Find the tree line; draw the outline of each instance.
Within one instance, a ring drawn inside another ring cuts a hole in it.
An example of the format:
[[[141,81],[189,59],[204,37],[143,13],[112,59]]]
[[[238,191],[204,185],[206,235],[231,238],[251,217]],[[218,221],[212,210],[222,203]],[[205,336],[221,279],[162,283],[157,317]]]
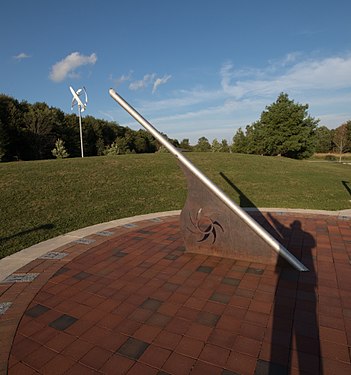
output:
[[[206,137],[200,137],[196,145],[190,145],[189,139],[184,139],[180,142],[176,139],[171,139],[164,135],[173,145],[184,151],[211,152],[231,152],[266,155],[279,155],[287,157],[300,159],[309,157],[316,152],[322,153],[337,152],[341,154],[351,150],[351,120],[335,129],[331,130],[324,126],[318,126],[319,121],[308,115],[308,105],[299,104],[290,99],[287,94],[281,93],[275,102],[269,106],[263,111],[259,120],[247,126],[244,131],[239,127],[230,146],[225,138],[220,141],[215,138],[211,144]],[[21,102],[7,95],[0,94],[0,161],[49,159],[55,157],[80,157],[80,141],[78,119],[76,114],[66,114],[58,108],[50,107],[45,103],[39,102],[30,104],[25,101]],[[135,131],[127,127],[122,127],[117,123],[86,116],[82,120],[84,151],[85,156],[95,156],[107,154],[142,153],[150,153],[167,151],[146,130]]]
[[[50,107],[45,103],[41,102],[30,104],[25,101],[21,102],[7,95],[0,94],[0,161],[49,159],[54,157],[52,152],[55,148],[56,140],[61,140],[69,156],[74,157],[80,156],[80,142],[78,116],[74,114],[66,114],[58,108]],[[157,151],[159,146],[153,137],[145,130],[135,131],[127,127],[123,127],[114,122],[97,119],[91,116],[85,116],[82,122],[84,154],[90,156],[103,155],[114,143],[118,148],[118,153],[151,153]]]

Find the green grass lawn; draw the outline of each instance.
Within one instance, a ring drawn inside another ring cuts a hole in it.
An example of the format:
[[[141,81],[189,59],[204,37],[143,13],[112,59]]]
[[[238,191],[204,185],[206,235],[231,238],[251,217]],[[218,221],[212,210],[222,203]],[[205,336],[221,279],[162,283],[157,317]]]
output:
[[[111,220],[140,214],[177,209],[181,209],[186,197],[186,182],[173,155],[162,153],[160,154],[126,155],[111,157],[98,157],[28,162],[0,163],[1,187],[0,210],[1,214],[0,239],[0,258],[46,239],[83,227]],[[349,187],[351,188],[351,165],[332,163],[318,163],[279,158],[232,154],[210,153],[189,153],[185,155],[239,204],[244,206],[301,208],[335,210],[351,208],[351,195],[341,181],[350,181]]]

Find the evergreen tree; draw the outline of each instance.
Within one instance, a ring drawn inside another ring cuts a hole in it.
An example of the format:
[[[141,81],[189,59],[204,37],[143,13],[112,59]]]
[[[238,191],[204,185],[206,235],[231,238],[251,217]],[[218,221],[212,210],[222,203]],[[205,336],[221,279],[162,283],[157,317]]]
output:
[[[312,155],[315,149],[316,141],[316,128],[319,121],[309,116],[307,112],[309,106],[294,103],[294,101],[289,99],[287,94],[281,93],[276,102],[266,107],[266,110],[262,112],[260,120],[246,127],[246,135],[239,129],[233,140],[233,151],[265,155],[279,155],[299,159],[308,157]]]
[[[57,158],[58,159],[67,158],[69,155],[67,151],[64,146],[64,143],[62,139],[57,139],[57,140],[55,143],[55,148],[51,151],[53,156]]]
[[[273,155],[280,155],[299,159],[309,157],[312,155],[315,149],[315,130],[319,121],[309,116],[307,112],[309,106],[294,103],[294,101],[289,99],[287,94],[281,93],[276,102],[267,107],[261,115],[260,121],[264,137],[262,140],[264,154]]]

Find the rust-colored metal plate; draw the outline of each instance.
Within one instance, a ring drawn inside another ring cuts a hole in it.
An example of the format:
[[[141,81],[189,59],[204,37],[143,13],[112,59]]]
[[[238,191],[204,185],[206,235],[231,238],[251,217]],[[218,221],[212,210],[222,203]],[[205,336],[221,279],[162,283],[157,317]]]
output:
[[[216,196],[197,178],[188,170],[180,166],[184,173],[187,179],[188,191],[187,199],[180,216],[181,231],[187,251],[190,252],[223,257],[267,264],[276,264],[278,259],[278,254],[255,232],[235,213],[230,209]]]

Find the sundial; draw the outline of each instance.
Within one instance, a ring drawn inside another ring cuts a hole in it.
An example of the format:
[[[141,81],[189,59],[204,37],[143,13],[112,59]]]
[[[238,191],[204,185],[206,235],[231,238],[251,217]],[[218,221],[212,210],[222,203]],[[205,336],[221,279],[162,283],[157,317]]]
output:
[[[180,216],[181,232],[187,251],[197,253],[217,256],[267,264],[277,264],[279,257],[284,258],[290,265],[299,271],[309,271],[306,267],[278,241],[229,197],[194,165],[182,152],[175,147],[150,123],[119,95],[111,88],[109,92],[111,97],[148,131],[172,154],[177,158],[179,164],[187,179],[188,191],[187,198]]]

